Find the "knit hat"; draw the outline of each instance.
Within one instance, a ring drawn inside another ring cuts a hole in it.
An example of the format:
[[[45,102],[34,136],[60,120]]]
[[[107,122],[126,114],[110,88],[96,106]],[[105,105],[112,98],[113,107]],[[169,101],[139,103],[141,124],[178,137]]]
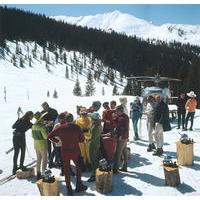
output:
[[[99,101],[95,101],[92,103],[92,107],[93,107],[97,108],[94,110],[98,111],[99,110],[101,106],[101,102]]]
[[[101,118],[99,114],[100,113],[95,112],[90,114],[90,118],[94,121],[95,120],[99,120]]]
[[[189,91],[191,92],[187,93],[187,96],[194,98],[196,97],[196,93],[195,95],[194,91]]]

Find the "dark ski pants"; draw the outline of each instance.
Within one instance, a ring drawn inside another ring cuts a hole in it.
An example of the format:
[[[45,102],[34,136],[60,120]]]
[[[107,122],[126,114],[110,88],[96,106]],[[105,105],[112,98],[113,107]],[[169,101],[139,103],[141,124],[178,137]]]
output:
[[[20,149],[21,150],[20,165],[21,168],[24,164],[25,154],[26,146],[26,142],[25,135],[15,136],[14,134],[13,139],[14,154],[13,159],[13,168],[15,168],[16,170],[17,166],[17,161],[19,153]]]
[[[182,121],[182,129],[184,129],[185,125],[185,112],[182,112],[178,111],[178,128],[180,128],[181,124]]]
[[[70,153],[62,152],[62,156],[64,165],[64,171],[66,186],[69,187],[71,186],[70,181],[71,181],[70,176],[70,161],[71,159],[74,163],[76,168],[76,175],[77,181],[75,182],[80,183],[81,183],[81,175],[80,158],[81,157],[80,153]]]
[[[195,113],[196,112],[188,112],[186,118],[186,122],[185,127],[187,130],[187,127],[189,119],[191,119],[191,124],[190,129],[194,128],[193,127],[193,121]]]

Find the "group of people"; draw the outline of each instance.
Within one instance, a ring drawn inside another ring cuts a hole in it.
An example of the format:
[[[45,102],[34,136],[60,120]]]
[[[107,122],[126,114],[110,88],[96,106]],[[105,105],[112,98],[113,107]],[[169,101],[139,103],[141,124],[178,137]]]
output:
[[[47,167],[51,168],[58,164],[61,169],[61,175],[64,175],[67,189],[68,195],[73,195],[71,184],[70,176],[75,174],[70,164],[71,159],[74,162],[76,170],[76,192],[85,191],[88,187],[81,182],[81,173],[86,170],[91,170],[91,175],[87,182],[94,182],[96,175],[95,173],[100,159],[104,158],[112,165],[113,173],[118,173],[119,170],[127,172],[127,164],[128,160],[127,143],[129,140],[129,116],[127,106],[127,98],[119,98],[120,105],[117,105],[116,101],[106,102],[102,103],[103,111],[102,115],[98,114],[101,106],[101,102],[95,101],[90,108],[80,106],[76,107],[78,116],[76,120],[71,113],[65,112],[59,113],[46,102],[41,105],[44,110],[34,113],[31,111],[26,112],[23,117],[19,118],[13,125],[13,144],[14,148],[13,167],[13,175],[19,169],[26,170],[24,163],[26,144],[25,132],[32,128],[32,136],[37,159],[36,167],[37,175],[37,179],[41,179],[43,174]],[[153,155],[158,156],[163,155],[163,132],[171,129],[169,121],[169,108],[160,95],[154,96],[148,96],[146,105],[140,102],[140,97],[136,97],[134,102],[130,104],[130,116],[132,120],[135,135],[134,140],[139,140],[138,127],[138,121],[144,113],[147,117],[147,127],[149,142],[147,152],[154,151]],[[194,92],[186,93],[189,98],[186,102],[182,93],[177,101],[178,115],[178,127],[179,129],[182,116],[182,129],[187,130],[188,119],[191,118],[191,125],[190,129],[192,129],[193,121],[196,105],[195,95]],[[116,146],[114,153],[113,160],[110,160],[103,142],[105,137],[111,137],[115,138]],[[20,164],[18,167],[17,162],[19,151],[21,151]],[[188,111],[185,122],[184,108]],[[30,122],[35,117],[35,123]]]
[[[32,129],[32,136],[34,143],[34,147],[36,154],[37,161],[36,163],[37,179],[41,179],[45,170],[48,168],[54,167],[55,162],[59,162],[61,169],[61,175],[64,175],[67,189],[68,195],[73,195],[73,192],[70,181],[70,175],[72,175],[72,169],[70,165],[71,160],[74,162],[76,170],[76,192],[85,191],[88,187],[81,182],[81,172],[88,168],[91,172],[91,175],[87,182],[95,181],[95,173],[98,166],[98,161],[103,158],[107,159],[108,163],[110,163],[102,141],[103,136],[112,136],[116,138],[116,149],[113,162],[113,172],[117,173],[119,169],[122,156],[123,158],[123,164],[121,170],[127,171],[127,157],[126,147],[129,136],[129,119],[128,115],[124,113],[123,105],[119,105],[117,106],[115,101],[108,102],[104,102],[103,105],[104,110],[102,116],[98,112],[101,106],[101,102],[95,101],[90,108],[88,108],[81,106],[78,111],[78,118],[74,120],[74,117],[71,113],[63,112],[59,114],[53,107],[52,109],[46,101],[42,105],[43,111],[34,113],[30,111],[27,112],[13,124],[12,128],[14,129],[13,134],[14,157],[13,158],[13,173],[14,175],[19,168],[24,171],[27,170],[24,164],[26,141],[25,132],[30,129]],[[17,163],[18,155],[21,150],[20,164],[18,167]],[[35,123],[30,122],[35,117]]]

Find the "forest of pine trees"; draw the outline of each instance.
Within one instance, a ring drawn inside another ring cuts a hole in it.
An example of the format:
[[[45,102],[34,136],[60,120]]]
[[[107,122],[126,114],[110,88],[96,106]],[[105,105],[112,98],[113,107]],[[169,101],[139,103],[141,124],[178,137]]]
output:
[[[106,65],[110,67],[107,78],[105,75],[103,82],[107,84],[108,80],[112,80],[114,76],[112,69],[119,71],[123,75],[127,76],[134,75],[153,75],[157,73],[162,75],[181,79],[182,81],[179,90],[186,92],[193,90],[197,93],[200,85],[199,73],[200,75],[200,61],[199,57],[200,53],[200,47],[187,44],[183,44],[176,42],[168,43],[161,41],[146,41],[133,37],[129,37],[115,32],[109,33],[93,29],[78,27],[74,25],[70,25],[63,22],[58,22],[43,15],[38,15],[28,12],[21,11],[17,9],[9,9],[5,7],[0,7],[1,30],[0,33],[0,46],[4,48],[7,40],[12,41],[34,41],[44,47],[44,60],[48,60],[48,55],[45,55],[45,49],[47,46],[47,41],[52,51],[55,45],[68,50],[78,51],[88,56],[92,55],[91,65],[95,59],[99,59]],[[84,63],[77,63],[80,72],[84,67]],[[102,73],[100,69],[99,71],[96,71],[95,78],[98,78],[98,73]],[[17,59],[13,56],[12,61],[15,66],[16,60]],[[179,91],[177,89],[172,87],[176,95]],[[58,53],[55,52],[55,58],[58,59]],[[20,54],[20,49],[17,49],[16,53]],[[20,64],[23,68],[23,59]],[[1,52],[1,57],[4,55]],[[64,61],[67,58],[63,57]],[[30,65],[31,67],[31,61],[29,61]],[[47,70],[48,68],[48,61],[47,63]],[[66,77],[68,73],[66,70]]]

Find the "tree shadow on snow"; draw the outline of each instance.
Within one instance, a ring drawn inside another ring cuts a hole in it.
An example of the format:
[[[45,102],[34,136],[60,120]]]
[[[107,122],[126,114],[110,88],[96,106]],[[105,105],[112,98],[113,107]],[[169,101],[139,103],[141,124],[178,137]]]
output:
[[[146,165],[144,166],[152,164],[147,158],[143,157],[139,154],[133,154],[132,158],[128,161],[128,166],[132,168],[140,167]]]
[[[196,190],[190,186],[183,182],[184,183],[182,183],[178,186],[176,187],[178,191],[182,193],[183,194],[195,192]]]

